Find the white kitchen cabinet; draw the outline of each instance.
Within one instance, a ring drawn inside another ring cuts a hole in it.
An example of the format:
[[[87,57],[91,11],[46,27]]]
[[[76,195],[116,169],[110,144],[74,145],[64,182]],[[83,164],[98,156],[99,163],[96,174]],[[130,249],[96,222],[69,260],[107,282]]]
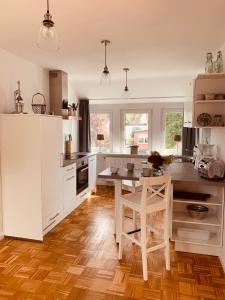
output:
[[[95,192],[96,192],[96,188],[97,172],[97,168],[96,155],[92,155],[94,156],[89,157],[88,161],[89,167],[89,175],[88,173],[89,180],[88,178],[89,182],[89,189],[90,193]]]
[[[0,119],[1,141],[0,152],[1,150],[1,173],[2,195],[3,217],[3,231],[4,235],[37,240],[42,240],[44,235],[61,220],[63,212],[63,188],[61,163],[62,141],[62,118],[54,116],[25,114],[15,115],[11,114],[9,115],[1,115]]]
[[[64,214],[65,216],[69,213],[75,208],[76,204],[76,169],[75,171],[67,172],[66,175],[63,176],[63,198]],[[69,169],[73,169],[72,167]]]

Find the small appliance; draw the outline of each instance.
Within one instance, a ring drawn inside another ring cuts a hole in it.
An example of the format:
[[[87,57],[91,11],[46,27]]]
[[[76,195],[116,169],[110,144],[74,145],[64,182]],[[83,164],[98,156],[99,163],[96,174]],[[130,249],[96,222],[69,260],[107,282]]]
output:
[[[208,179],[223,179],[225,174],[225,163],[221,160],[216,159],[212,158],[204,158],[198,162],[198,172],[201,177]]]

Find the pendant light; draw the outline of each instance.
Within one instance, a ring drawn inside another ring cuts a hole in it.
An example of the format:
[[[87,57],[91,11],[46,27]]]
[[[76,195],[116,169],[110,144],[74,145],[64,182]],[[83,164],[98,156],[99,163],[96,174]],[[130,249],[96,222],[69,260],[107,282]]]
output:
[[[127,83],[127,72],[131,69],[127,68],[123,68],[123,69],[125,72],[125,85],[123,93],[123,97],[128,98],[129,96],[129,89]]]
[[[55,51],[59,49],[59,46],[57,33],[55,28],[55,24],[52,20],[52,16],[49,11],[49,0],[47,0],[47,11],[45,15],[44,14],[44,19],[42,23],[42,25],[39,31],[37,46],[42,49],[44,50],[48,50]]]
[[[100,84],[105,85],[110,84],[111,78],[109,70],[107,64],[107,47],[110,43],[110,41],[108,40],[102,40],[101,43],[104,44],[105,50],[105,65],[101,75]]]

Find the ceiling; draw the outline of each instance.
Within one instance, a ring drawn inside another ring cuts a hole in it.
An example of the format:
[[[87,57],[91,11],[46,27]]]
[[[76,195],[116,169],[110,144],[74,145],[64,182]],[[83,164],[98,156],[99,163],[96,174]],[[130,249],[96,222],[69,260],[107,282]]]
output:
[[[204,70],[205,56],[207,51],[220,48],[225,41],[225,0],[190,0],[186,1],[174,0],[50,0],[50,11],[55,22],[60,41],[60,50],[56,52],[45,52],[36,47],[37,33],[46,10],[46,0],[0,0],[0,11],[2,12],[0,20],[0,47],[49,69],[61,69],[69,73],[76,91],[90,98],[119,97],[124,83],[124,76],[123,67],[131,67],[128,76],[128,82],[134,97],[160,96],[167,93],[163,88],[163,82],[167,82],[169,77],[175,87],[178,78],[184,78],[173,91],[168,91],[168,96],[184,95],[190,80],[195,74]],[[111,44],[108,49],[108,64],[112,79],[112,84],[109,90],[99,87],[100,74],[103,68],[104,60],[104,49],[100,41],[104,38],[111,39]],[[156,82],[161,83],[158,87]]]

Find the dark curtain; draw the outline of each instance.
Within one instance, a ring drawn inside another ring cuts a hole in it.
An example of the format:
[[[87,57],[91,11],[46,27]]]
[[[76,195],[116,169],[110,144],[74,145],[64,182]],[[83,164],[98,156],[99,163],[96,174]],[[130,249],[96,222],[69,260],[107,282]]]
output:
[[[90,119],[89,104],[89,100],[85,99],[80,99],[79,102],[79,115],[81,118],[81,120],[79,120],[79,152],[90,152],[91,144],[90,125]]]
[[[183,127],[182,134],[182,155],[188,156],[192,156],[193,154],[193,150],[194,146],[198,143],[199,134],[199,130],[196,128]]]

